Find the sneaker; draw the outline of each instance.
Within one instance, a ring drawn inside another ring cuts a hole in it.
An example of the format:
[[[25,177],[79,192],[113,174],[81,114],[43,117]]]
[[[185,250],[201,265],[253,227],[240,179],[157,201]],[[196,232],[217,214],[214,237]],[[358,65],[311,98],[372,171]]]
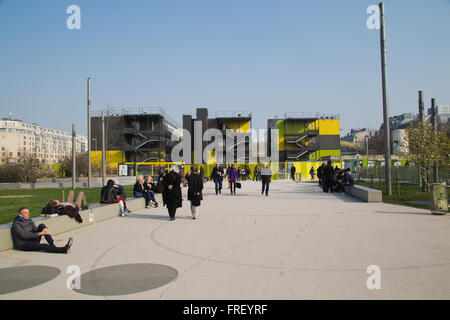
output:
[[[124,213],[130,213],[132,212],[128,209],[123,210],[126,212]]]
[[[64,252],[66,255],[69,251],[73,243],[73,239],[74,238],[70,237],[67,243],[64,248]]]
[[[119,216],[122,217],[126,216],[125,215],[125,212],[121,212]]]
[[[148,205],[146,206],[144,207],[146,208],[150,208],[150,206]]]

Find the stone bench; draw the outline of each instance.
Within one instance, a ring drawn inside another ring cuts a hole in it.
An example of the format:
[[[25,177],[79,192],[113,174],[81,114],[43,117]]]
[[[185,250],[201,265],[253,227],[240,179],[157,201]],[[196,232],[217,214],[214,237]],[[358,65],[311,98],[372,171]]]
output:
[[[358,185],[353,185],[355,186],[345,186],[344,189],[345,193],[346,193],[354,197],[366,202],[382,202],[382,192],[379,190],[374,189]]]
[[[79,211],[80,215],[83,219],[83,223],[79,223],[74,219],[64,215],[52,218],[46,217],[40,217],[32,218],[36,225],[43,223],[50,229],[52,235],[56,235],[87,226],[97,222],[100,222],[111,218],[118,217],[120,212],[120,208],[118,203],[112,204],[90,204],[88,209]],[[11,249],[13,248],[11,233],[10,229],[13,223],[8,224],[0,225],[0,251]],[[143,209],[145,206],[145,202],[144,198],[127,198],[126,201],[128,209],[132,211]]]

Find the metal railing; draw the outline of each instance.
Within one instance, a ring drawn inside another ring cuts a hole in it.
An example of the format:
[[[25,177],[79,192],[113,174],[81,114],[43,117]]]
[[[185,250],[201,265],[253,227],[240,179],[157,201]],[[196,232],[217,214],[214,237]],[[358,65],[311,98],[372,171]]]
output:
[[[235,118],[233,117],[240,118],[250,118],[252,117],[252,113],[248,111],[218,111],[220,112],[215,112],[215,117],[218,118]]]

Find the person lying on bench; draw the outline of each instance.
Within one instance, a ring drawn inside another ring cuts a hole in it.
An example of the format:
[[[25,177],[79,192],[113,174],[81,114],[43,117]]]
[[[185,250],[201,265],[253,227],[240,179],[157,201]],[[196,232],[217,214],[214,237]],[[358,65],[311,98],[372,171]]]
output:
[[[54,253],[63,253],[67,254],[73,242],[73,238],[71,236],[64,247],[56,247],[50,233],[50,231],[44,224],[40,224],[37,228],[35,224],[30,217],[29,208],[23,207],[18,210],[18,216],[15,217],[11,229],[13,243],[15,248],[24,251],[44,251]],[[48,244],[42,244],[40,243],[42,235],[44,236]]]
[[[77,222],[82,223],[83,221],[81,216],[79,213],[79,207],[77,203],[70,202],[66,202],[60,203],[58,199],[53,199],[42,209],[41,214],[46,215],[52,214],[65,215],[75,219]]]

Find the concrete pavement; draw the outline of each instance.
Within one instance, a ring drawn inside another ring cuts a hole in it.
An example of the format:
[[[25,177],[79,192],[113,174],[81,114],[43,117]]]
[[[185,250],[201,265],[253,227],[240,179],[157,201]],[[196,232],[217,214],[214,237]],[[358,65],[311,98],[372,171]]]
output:
[[[298,299],[450,299],[450,216],[434,216],[425,210],[381,203],[364,203],[345,194],[325,194],[315,184],[286,181],[273,181],[269,197],[260,194],[260,183],[248,181],[232,196],[225,188],[222,195],[215,196],[212,182],[205,185],[204,197],[197,221],[192,219],[187,201],[183,201],[183,208],[178,210],[176,221],[169,221],[166,208],[140,210],[127,217],[118,217],[56,237],[57,245],[64,245],[70,235],[74,238],[74,244],[68,256],[38,252],[22,252],[11,250],[0,252],[0,299]],[[366,269],[372,265],[380,266],[380,289],[369,290],[366,283],[370,275]],[[81,289],[72,290],[67,288],[68,279],[78,267],[81,272]],[[182,189],[185,200],[187,189]]]

